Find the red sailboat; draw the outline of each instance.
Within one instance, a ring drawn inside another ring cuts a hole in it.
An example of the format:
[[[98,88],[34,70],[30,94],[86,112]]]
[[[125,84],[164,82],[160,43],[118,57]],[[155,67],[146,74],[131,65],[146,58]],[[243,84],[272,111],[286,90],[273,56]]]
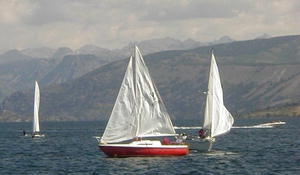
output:
[[[148,69],[138,48],[136,46],[134,57],[130,57],[129,63],[113,109],[105,130],[102,137],[98,139],[99,141],[99,147],[107,156],[114,157],[145,156],[180,156],[188,154],[188,147],[185,143],[172,142],[168,141],[170,137],[177,137],[168,113],[156,87],[150,76]]]

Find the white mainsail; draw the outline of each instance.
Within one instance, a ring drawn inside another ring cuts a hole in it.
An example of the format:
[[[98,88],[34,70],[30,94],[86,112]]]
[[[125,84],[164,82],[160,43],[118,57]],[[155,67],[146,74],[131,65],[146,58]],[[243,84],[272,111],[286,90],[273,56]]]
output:
[[[135,137],[157,136],[168,135],[175,135],[175,131],[174,129],[168,113],[156,88],[154,83],[151,78],[148,69],[138,48],[136,46],[134,58],[131,57],[116,101],[109,120],[101,140],[101,142],[115,143],[131,139]]]
[[[213,52],[212,54],[211,63],[209,77],[208,90],[206,99],[206,103],[204,117],[204,121],[203,128],[207,129],[209,132],[210,137],[214,137],[225,133],[229,131],[234,123],[234,119],[230,113],[226,108],[223,103],[223,94],[219,73],[218,69]]]
[[[39,121],[39,111],[40,97],[40,93],[39,86],[36,80],[35,84],[35,88],[34,101],[34,113],[33,128],[33,133],[35,133],[40,132]]]
[[[136,115],[137,119],[138,127],[136,131],[136,136],[148,136],[169,135],[174,135],[175,133],[173,126],[168,113],[165,107],[158,91],[155,85],[150,76],[148,69],[138,48],[135,46],[136,80],[136,93],[137,113]]]

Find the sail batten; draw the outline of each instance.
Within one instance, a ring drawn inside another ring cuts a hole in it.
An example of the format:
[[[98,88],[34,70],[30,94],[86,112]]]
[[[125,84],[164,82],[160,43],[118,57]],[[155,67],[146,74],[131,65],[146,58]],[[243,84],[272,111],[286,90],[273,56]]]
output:
[[[116,101],[111,115],[101,140],[102,142],[115,143],[131,139],[135,137],[141,137],[151,135],[157,136],[160,135],[174,135],[175,133],[170,117],[163,104],[160,96],[153,81],[152,80],[147,67],[143,59],[142,55],[137,47],[135,47],[134,57],[131,57]]]
[[[226,108],[223,103],[223,94],[219,73],[218,69],[213,52],[212,54],[211,63],[209,75],[208,89],[208,93],[207,93],[205,110],[204,117],[204,121],[203,128],[207,129],[209,132],[210,137],[214,137],[225,133],[229,131],[231,128],[233,124],[234,120],[232,116],[228,110]]]

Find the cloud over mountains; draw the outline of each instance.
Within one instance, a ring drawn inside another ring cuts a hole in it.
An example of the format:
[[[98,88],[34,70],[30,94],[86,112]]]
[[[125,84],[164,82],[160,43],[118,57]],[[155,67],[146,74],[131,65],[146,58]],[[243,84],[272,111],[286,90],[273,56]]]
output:
[[[153,1],[149,0],[141,1],[123,0],[125,1],[109,0],[91,0],[87,1],[75,0],[42,0],[38,1],[32,0],[11,0],[9,1],[0,1],[0,34],[2,37],[0,41],[0,51],[16,48],[21,49],[31,47],[40,47],[44,46],[53,47],[68,46],[74,48],[78,48],[87,44],[94,44],[102,47],[115,48],[128,44],[128,42],[145,40],[155,38],[171,37],[181,39],[185,39],[190,38],[201,41],[211,41],[224,35],[228,35],[237,40],[253,38],[262,34],[267,33],[271,35],[281,35],[298,34],[300,25],[297,21],[300,15],[300,1],[294,0],[285,1],[281,0],[268,1],[252,0],[246,0],[242,1],[236,0],[225,1],[213,0],[209,1],[199,0],[185,0],[175,1],[169,0]]]

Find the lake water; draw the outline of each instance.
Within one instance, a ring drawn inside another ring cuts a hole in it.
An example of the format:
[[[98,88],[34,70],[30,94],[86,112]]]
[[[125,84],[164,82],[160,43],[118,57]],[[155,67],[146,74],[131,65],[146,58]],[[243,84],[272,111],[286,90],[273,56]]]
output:
[[[254,128],[242,129],[234,128],[227,135],[219,137],[213,148],[213,151],[209,153],[197,153],[193,152],[186,156],[178,157],[118,158],[108,158],[98,149],[97,142],[93,137],[102,134],[105,126],[106,122],[41,122],[41,128],[46,137],[41,139],[31,139],[31,137],[22,137],[22,129],[31,130],[31,123],[0,123],[0,174],[92,174],[203,174],[207,175],[212,174],[240,174],[244,175],[269,174],[292,174],[290,175],[300,174],[300,118],[280,118],[288,124],[272,128]],[[253,125],[273,121],[270,119],[236,119],[235,126],[240,126]],[[175,126],[194,126],[200,121],[175,121]],[[192,133],[196,133],[198,130],[185,130],[184,132]],[[177,132],[183,132],[182,129]]]

